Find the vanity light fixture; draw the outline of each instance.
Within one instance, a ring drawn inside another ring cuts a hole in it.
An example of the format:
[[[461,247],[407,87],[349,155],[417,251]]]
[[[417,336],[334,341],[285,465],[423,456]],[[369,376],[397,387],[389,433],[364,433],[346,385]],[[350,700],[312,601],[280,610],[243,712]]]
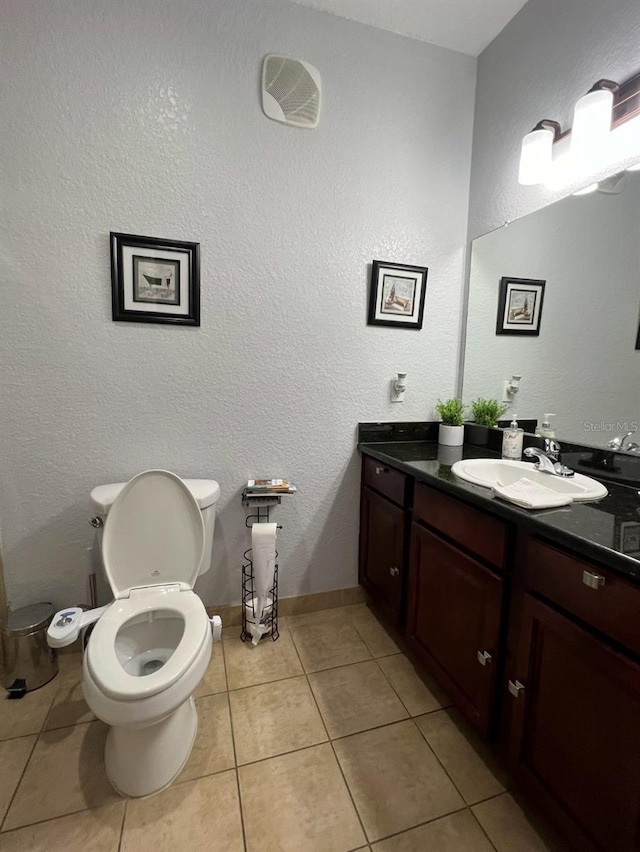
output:
[[[547,184],[557,186],[586,178],[609,165],[636,159],[640,154],[640,73],[621,84],[605,79],[600,80],[576,103],[572,128],[562,131],[557,122],[546,119],[538,123],[532,131],[523,138],[518,179],[521,185]],[[640,169],[639,163],[630,169]]]
[[[570,149],[573,157],[586,161],[593,160],[597,161],[606,149],[606,144],[611,130],[614,95],[618,90],[618,84],[612,81],[603,79],[597,82],[588,93],[578,100],[575,106],[571,136]]]
[[[519,183],[523,185],[535,185],[546,181],[551,170],[553,159],[553,144],[561,133],[560,123],[546,119],[539,122],[530,133],[523,138],[521,152],[519,172]]]

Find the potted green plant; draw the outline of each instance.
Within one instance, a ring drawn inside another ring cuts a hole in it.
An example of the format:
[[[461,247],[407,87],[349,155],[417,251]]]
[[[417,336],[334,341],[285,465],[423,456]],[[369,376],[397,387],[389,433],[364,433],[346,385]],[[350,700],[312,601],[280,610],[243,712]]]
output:
[[[451,398],[443,401],[438,399],[435,407],[442,421],[439,428],[439,443],[448,446],[461,446],[464,441],[464,428],[463,424],[464,412],[464,405],[461,399],[455,398]]]
[[[489,427],[495,427],[498,421],[507,410],[508,406],[500,403],[495,399],[488,399],[478,398],[471,403],[471,407],[472,419],[477,425]]]

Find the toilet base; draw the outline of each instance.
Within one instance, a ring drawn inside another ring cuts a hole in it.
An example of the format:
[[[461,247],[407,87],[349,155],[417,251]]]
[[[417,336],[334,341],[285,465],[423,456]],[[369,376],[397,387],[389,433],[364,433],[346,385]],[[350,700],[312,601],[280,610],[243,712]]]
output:
[[[107,776],[115,789],[122,795],[136,798],[149,796],[167,787],[181,771],[189,757],[195,740],[198,724],[194,698],[190,697],[173,713],[162,721],[147,727],[110,727],[105,746],[105,764]]]

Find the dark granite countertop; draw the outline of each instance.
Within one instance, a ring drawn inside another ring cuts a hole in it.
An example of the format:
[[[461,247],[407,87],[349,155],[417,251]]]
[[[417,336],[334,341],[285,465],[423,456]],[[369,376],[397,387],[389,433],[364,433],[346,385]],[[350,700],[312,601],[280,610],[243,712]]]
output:
[[[605,477],[591,476],[604,482],[609,490],[608,497],[589,503],[578,503],[556,509],[529,511],[495,497],[489,489],[466,482],[452,473],[451,466],[458,458],[499,458],[500,454],[485,448],[465,444],[463,448],[440,448],[435,440],[377,440],[377,434],[372,440],[362,441],[357,446],[359,451],[389,465],[426,484],[503,518],[517,523],[528,530],[592,559],[640,584],[640,560],[632,556],[629,551],[638,553],[637,542],[640,531],[640,492],[635,488],[610,482]],[[419,437],[435,437],[432,431],[426,430]]]

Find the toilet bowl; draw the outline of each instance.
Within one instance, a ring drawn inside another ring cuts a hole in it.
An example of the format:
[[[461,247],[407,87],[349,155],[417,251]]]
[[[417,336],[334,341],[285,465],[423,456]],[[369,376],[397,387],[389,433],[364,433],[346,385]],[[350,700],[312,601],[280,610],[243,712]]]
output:
[[[184,482],[173,473],[155,470],[139,474],[119,490],[107,514],[102,539],[102,553],[105,572],[115,598],[112,603],[96,611],[96,619],[84,653],[82,683],[85,700],[96,716],[110,726],[105,747],[105,765],[109,779],[118,792],[131,797],[148,796],[168,786],[180,772],[189,757],[197,731],[197,717],[193,695],[208,666],[212,651],[212,621],[219,639],[222,627],[218,618],[210,620],[193,586],[203,563],[203,553],[208,537],[199,504]],[[54,616],[49,642],[65,642],[75,617],[71,609]],[[86,624],[92,613],[80,613],[79,620]]]

